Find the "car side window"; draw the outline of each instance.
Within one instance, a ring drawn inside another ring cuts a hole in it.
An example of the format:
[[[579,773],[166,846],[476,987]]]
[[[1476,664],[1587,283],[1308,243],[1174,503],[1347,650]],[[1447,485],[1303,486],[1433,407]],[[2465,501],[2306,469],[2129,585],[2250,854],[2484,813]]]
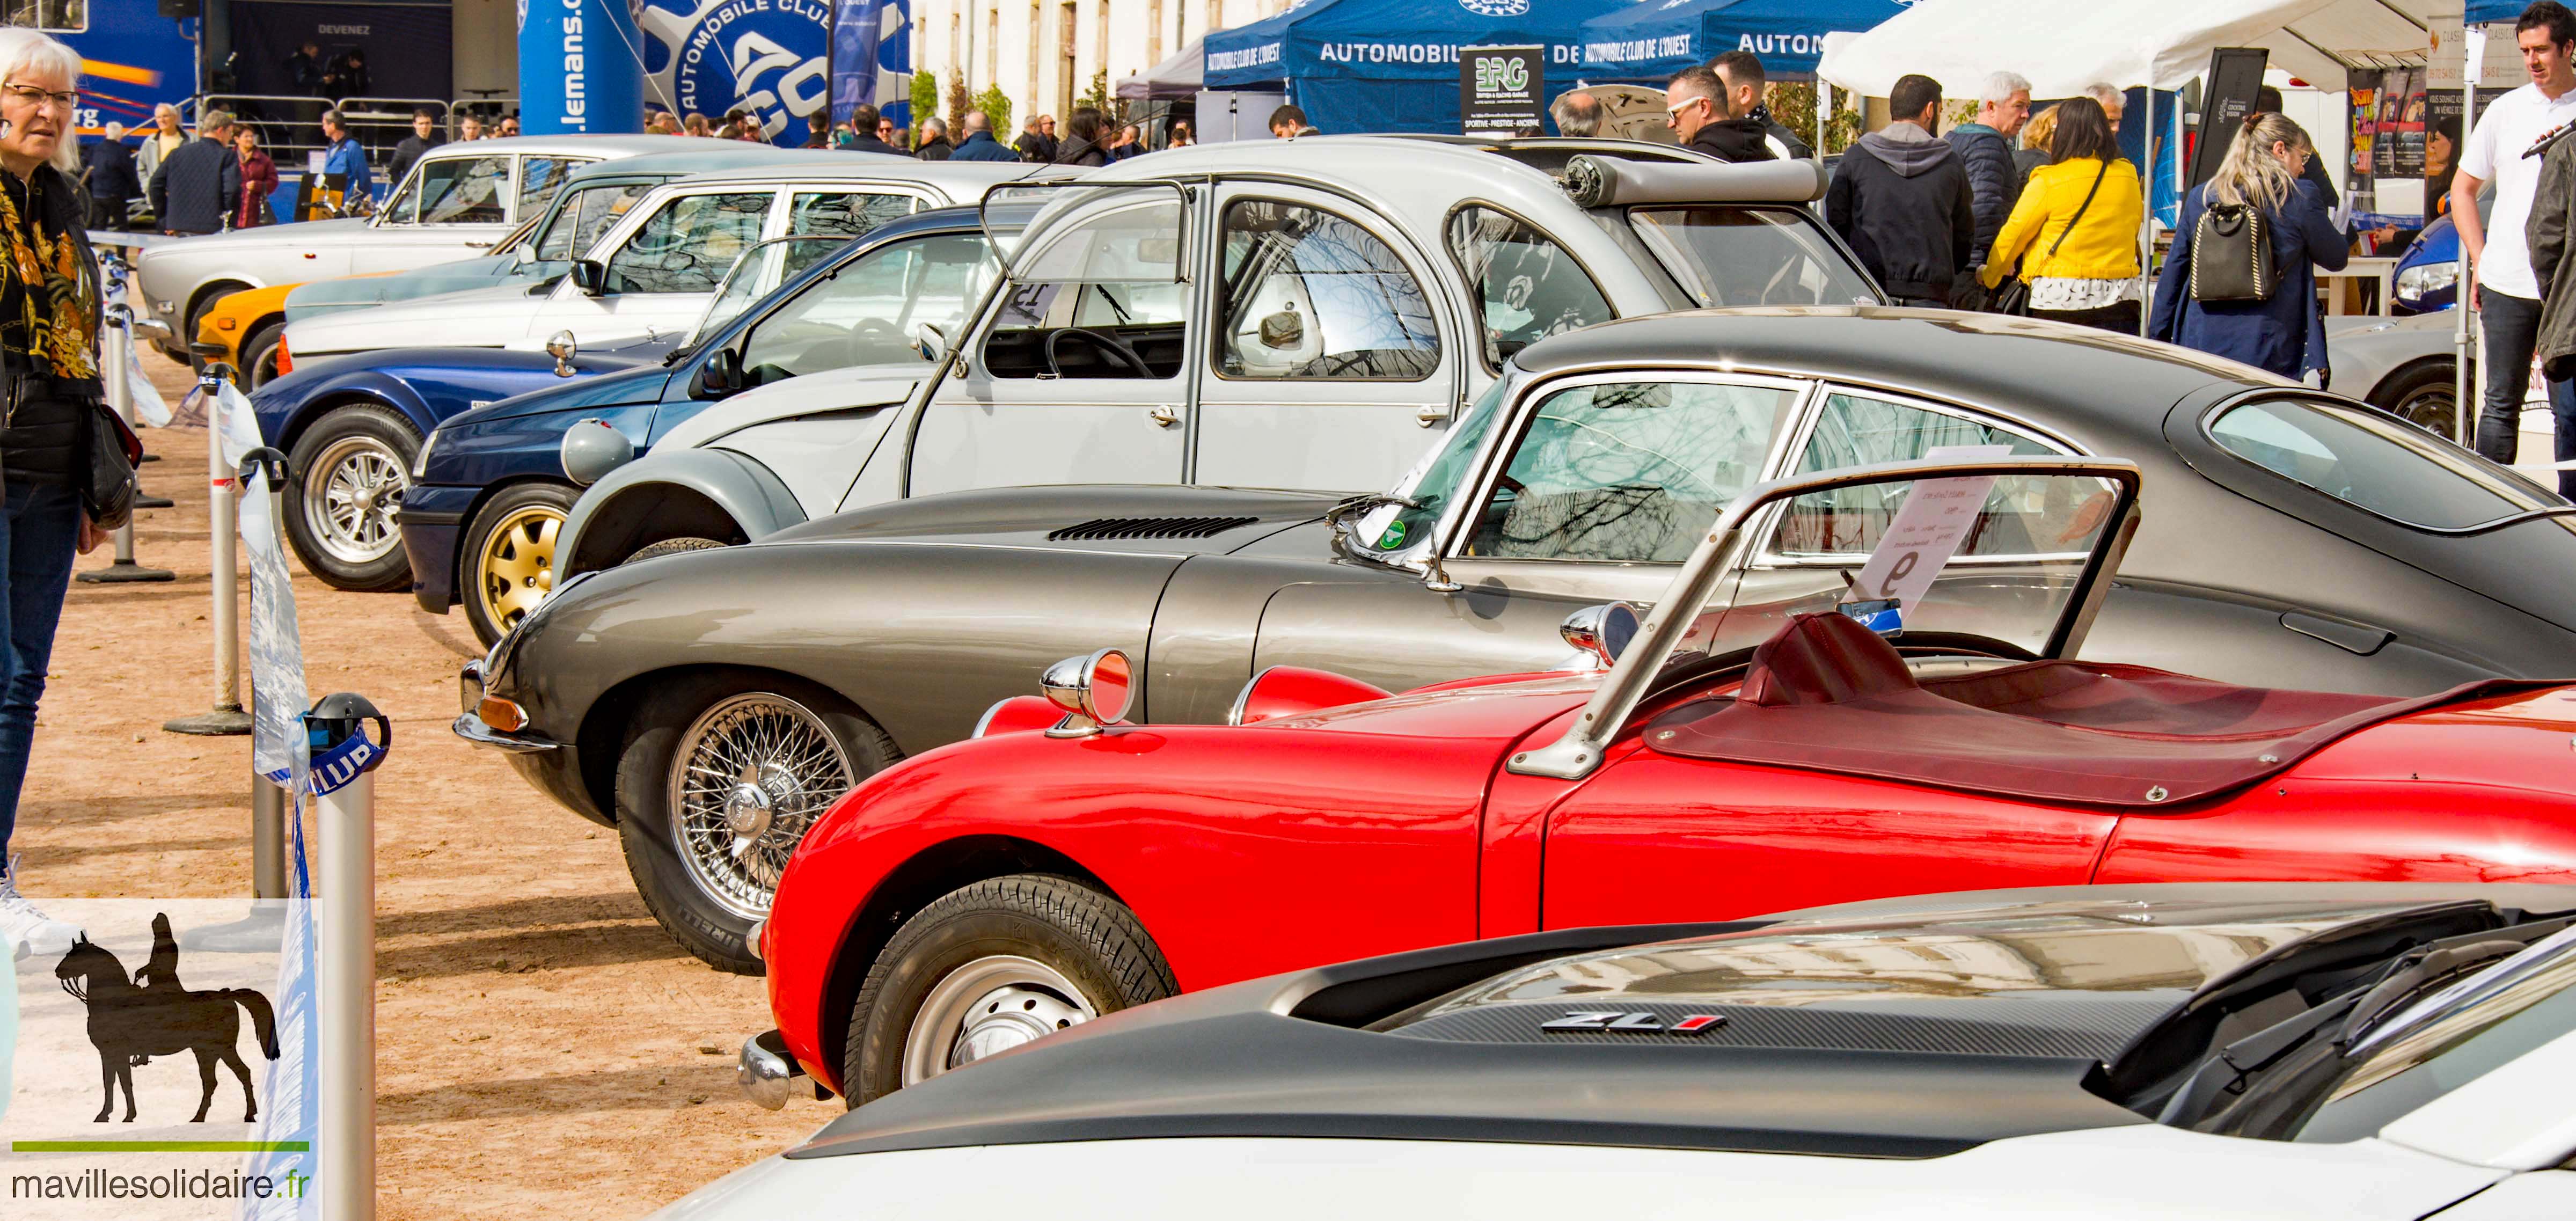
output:
[[[907,194],[867,192],[802,192],[792,195],[787,233],[859,237],[890,221],[910,214],[918,205],[918,199]]]
[[[1351,221],[1322,210],[1274,200],[1246,199],[1229,203],[1222,217],[1224,257],[1218,352],[1218,372],[1228,378],[1320,380],[1417,380],[1432,375],[1441,360],[1437,326],[1422,287],[1391,249]]]
[[[1855,393],[1828,393],[1814,427],[1792,468],[1798,473],[1925,458],[1935,448],[2003,446],[2014,456],[2046,456],[2067,451],[1991,422]],[[1789,503],[1769,549],[1771,553],[1804,557],[1866,555],[1875,549],[1912,484],[1892,483],[1799,497]],[[2015,512],[1989,512],[1958,554],[1994,556],[2050,554],[2066,549],[2055,544],[2087,533],[2081,515],[2108,508],[2087,498],[2015,506]],[[2021,482],[2054,490],[2060,499],[2080,481],[2048,479]]]
[[[607,292],[683,293],[712,291],[737,256],[759,240],[773,196],[769,191],[685,195],[669,200],[614,252],[607,263]]]
[[[1467,535],[1464,556],[1604,562],[1678,562],[1685,558],[1729,504],[1760,479],[1777,431],[1791,415],[1798,391],[1778,386],[1676,381],[1598,383],[1570,388],[1549,396],[1532,417]]]
[[[560,187],[571,169],[589,163],[589,159],[549,156],[529,156],[521,159],[516,205],[513,215],[523,218],[540,211]]]
[[[983,366],[996,378],[1170,379],[1183,367],[1190,298],[1187,284],[1177,280],[1181,248],[1178,204],[1159,201],[1115,208],[1033,239],[1044,246],[1014,257],[1020,280],[1006,292],[983,347]]]
[[[420,169],[417,224],[500,224],[506,222],[505,194],[509,189],[512,159],[506,156],[448,158],[426,162]]]
[[[1499,370],[1502,362],[1540,338],[1610,319],[1615,315],[1592,276],[1556,240],[1518,217],[1487,207],[1467,206],[1452,215],[1446,234],[1450,249],[1476,294],[1483,360],[1488,371]]]
[[[843,367],[916,361],[922,359],[909,340],[915,325],[936,324],[945,334],[958,335],[965,314],[980,297],[994,269],[983,234],[966,232],[894,242],[860,256],[805,289],[749,329],[742,362],[749,384],[759,385]]]

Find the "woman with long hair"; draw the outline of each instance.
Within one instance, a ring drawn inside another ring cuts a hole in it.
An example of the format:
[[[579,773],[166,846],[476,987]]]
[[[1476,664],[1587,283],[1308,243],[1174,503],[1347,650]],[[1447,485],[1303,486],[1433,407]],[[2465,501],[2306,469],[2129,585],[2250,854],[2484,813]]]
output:
[[[1061,141],[1054,160],[1056,164],[1096,167],[1106,165],[1109,159],[1102,132],[1103,120],[1100,110],[1082,106],[1072,111],[1067,120],[1065,138]]]
[[[60,953],[78,930],[46,916],[19,893],[20,871],[8,848],[73,559],[106,538],[84,511],[80,488],[91,414],[105,395],[99,366],[101,298],[94,254],[85,236],[85,194],[77,182],[76,121],[82,59],[60,41],[24,27],[0,27],[0,239],[7,247],[0,280],[0,383],[9,405],[0,424],[0,493],[0,641],[5,683],[0,685],[0,868],[0,945],[24,945],[31,953]]]
[[[2302,380],[2312,373],[2322,386],[2329,367],[2313,269],[2341,270],[2350,256],[2346,238],[2335,228],[2318,187],[2301,177],[2315,150],[2307,133],[2283,115],[2258,111],[2247,116],[2214,176],[2186,196],[2169,255],[2158,280],[2149,331],[2151,336],[2262,368],[2286,379]],[[2261,300],[2194,300],[2191,288],[2196,232],[2212,206],[2247,209],[2260,215],[2267,239],[2273,290]]]
[[[2031,316],[2135,334],[2139,319],[2136,237],[2144,216],[2137,168],[2122,157],[2104,109],[2089,96],[2063,101],[2046,114],[2054,117],[2049,163],[2034,170],[1994,243],[1979,278],[1989,289],[1998,286],[2019,260],[2019,277],[2029,284]]]
[[[260,149],[257,133],[247,122],[236,127],[234,139],[235,149],[241,165],[242,195],[236,203],[234,225],[236,229],[274,223],[274,216],[269,206],[269,197],[281,183],[272,158]]]

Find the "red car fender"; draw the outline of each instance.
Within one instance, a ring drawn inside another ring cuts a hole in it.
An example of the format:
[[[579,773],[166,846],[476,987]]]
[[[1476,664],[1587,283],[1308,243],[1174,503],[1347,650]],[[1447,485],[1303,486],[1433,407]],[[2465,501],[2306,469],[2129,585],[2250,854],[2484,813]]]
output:
[[[1478,828],[1488,780],[1534,717],[1552,717],[1581,702],[1579,691],[1520,697],[1509,735],[1464,733],[1458,736],[1270,726],[1117,727],[1102,735],[1067,740],[1016,732],[945,746],[868,779],[815,824],[782,877],[766,931],[769,999],[788,1049],[821,1083],[840,1088],[840,1030],[872,945],[919,905],[980,878],[1031,870],[1087,874],[1138,914],[1186,991],[1333,961],[1473,939],[1478,935]],[[1429,719],[1416,707],[1383,715],[1390,724]],[[1240,734],[1265,734],[1260,750],[1243,750]]]

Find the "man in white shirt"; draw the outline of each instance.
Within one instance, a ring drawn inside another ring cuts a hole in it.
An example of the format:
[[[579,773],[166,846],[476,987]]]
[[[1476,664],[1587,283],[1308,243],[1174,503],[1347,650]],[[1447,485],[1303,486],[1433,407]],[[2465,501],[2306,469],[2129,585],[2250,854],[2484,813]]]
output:
[[[2542,312],[2540,293],[2525,234],[2542,162],[2524,155],[2539,137],[2576,119],[2576,14],[2555,0],[2542,0],[2529,6],[2516,22],[2516,37],[2529,81],[2494,102],[2478,120],[2466,144],[2451,190],[2451,215],[2474,267],[2476,296],[2486,346],[2484,391],[2476,434],[2476,449],[2490,460],[2508,464],[2514,461],[2519,419]],[[2475,198],[2490,180],[2496,187],[2491,218],[2481,224]],[[2576,391],[2576,387],[2552,386],[2553,400]]]

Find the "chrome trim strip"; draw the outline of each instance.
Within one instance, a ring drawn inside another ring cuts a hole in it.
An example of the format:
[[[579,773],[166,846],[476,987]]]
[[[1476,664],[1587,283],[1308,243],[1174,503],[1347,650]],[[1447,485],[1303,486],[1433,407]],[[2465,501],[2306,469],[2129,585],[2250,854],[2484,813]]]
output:
[[[476,714],[466,713],[457,717],[451,725],[452,732],[471,743],[514,754],[539,753],[562,749],[560,743],[505,734],[490,728]]]

